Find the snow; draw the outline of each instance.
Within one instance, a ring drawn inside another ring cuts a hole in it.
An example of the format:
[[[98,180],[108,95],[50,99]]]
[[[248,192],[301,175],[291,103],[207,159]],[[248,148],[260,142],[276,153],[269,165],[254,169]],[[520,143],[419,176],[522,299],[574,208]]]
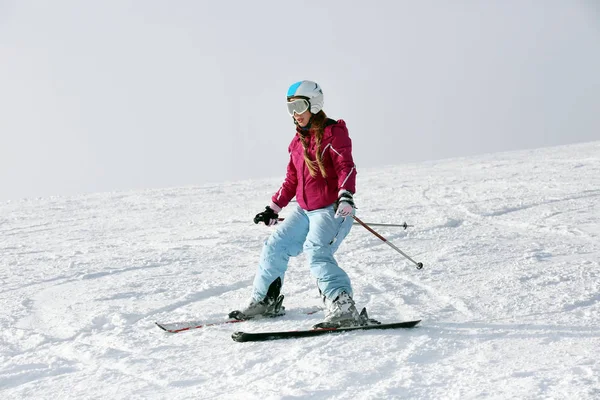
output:
[[[282,318],[211,327],[173,335],[156,328],[154,321],[171,322],[192,319],[216,322],[247,301],[260,248],[272,228],[253,225],[252,219],[278,187],[281,178],[168,189],[22,200],[0,203],[0,392],[3,398],[68,399],[299,399],[599,399],[600,389],[600,142],[369,169],[359,169],[357,203],[360,218],[367,222],[410,223],[410,229],[379,227],[375,229],[425,267],[420,270],[359,225],[355,226],[338,253],[338,260],[352,277],[358,307],[366,306],[371,316],[385,322],[421,318],[421,326],[407,330],[355,332],[310,338],[239,344],[230,339],[232,331],[284,330],[311,327],[323,314],[305,315],[301,311],[319,306],[318,292],[301,255],[291,262],[284,287],[288,315]]]

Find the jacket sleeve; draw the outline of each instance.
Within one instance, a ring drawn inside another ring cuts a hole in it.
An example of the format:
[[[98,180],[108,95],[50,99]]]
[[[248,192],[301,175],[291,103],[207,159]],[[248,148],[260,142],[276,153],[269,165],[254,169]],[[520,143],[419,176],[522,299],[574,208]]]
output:
[[[297,172],[293,162],[292,157],[291,144],[288,149],[290,153],[290,158],[287,166],[287,170],[285,179],[282,185],[278,191],[273,195],[271,201],[281,208],[283,208],[288,205],[290,201],[294,198],[298,182],[297,177]]]
[[[332,129],[331,156],[338,179],[338,191],[343,189],[349,191],[354,194],[356,191],[356,176],[357,172],[352,155],[352,143],[347,130],[345,127],[335,126]]]

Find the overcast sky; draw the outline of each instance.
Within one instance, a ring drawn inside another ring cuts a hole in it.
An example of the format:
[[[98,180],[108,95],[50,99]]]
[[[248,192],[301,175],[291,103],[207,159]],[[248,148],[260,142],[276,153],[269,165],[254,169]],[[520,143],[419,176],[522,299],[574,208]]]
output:
[[[283,176],[294,126],[284,104],[288,85],[302,79],[316,80],[323,88],[327,115],[347,122],[354,145],[355,160],[359,170],[363,168],[518,149],[600,140],[600,8],[595,1],[405,1],[397,0],[381,1],[162,1],[152,0],[56,1],[0,0],[0,200],[146,188],[157,188]]]

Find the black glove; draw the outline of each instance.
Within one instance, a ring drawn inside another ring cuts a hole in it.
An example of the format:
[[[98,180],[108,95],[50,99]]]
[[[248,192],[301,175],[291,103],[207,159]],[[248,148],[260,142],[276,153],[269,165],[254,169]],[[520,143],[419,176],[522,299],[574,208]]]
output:
[[[257,224],[260,222],[264,222],[265,225],[270,226],[275,225],[278,221],[278,215],[270,206],[266,206],[265,211],[262,212],[257,214],[254,218],[254,223]]]

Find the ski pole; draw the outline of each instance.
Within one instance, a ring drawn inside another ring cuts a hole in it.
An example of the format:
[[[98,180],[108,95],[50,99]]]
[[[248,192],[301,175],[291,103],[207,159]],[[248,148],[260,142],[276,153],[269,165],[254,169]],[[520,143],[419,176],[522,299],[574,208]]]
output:
[[[402,224],[393,224],[379,223],[375,223],[365,222],[365,224],[367,224],[370,226],[392,227],[401,227],[405,229],[405,231],[408,227],[412,227],[415,225],[409,225],[405,222]],[[359,225],[359,223],[358,222],[354,222],[355,225]]]
[[[419,270],[423,268],[423,263],[414,261],[412,258],[403,252],[393,244],[386,239],[386,238],[382,236],[365,223],[355,216],[352,218],[366,229],[377,237],[392,248],[398,252],[406,258],[415,264],[417,269],[419,269]]]

